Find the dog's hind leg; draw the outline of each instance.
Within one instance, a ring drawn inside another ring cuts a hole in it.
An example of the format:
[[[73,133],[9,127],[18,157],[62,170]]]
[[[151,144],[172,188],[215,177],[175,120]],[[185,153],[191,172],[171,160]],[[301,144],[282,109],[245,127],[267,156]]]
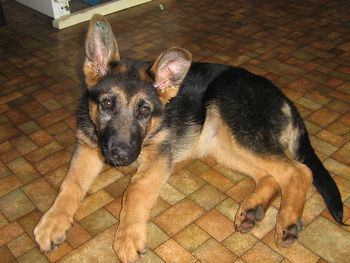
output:
[[[76,149],[67,174],[61,186],[60,191],[51,208],[44,214],[39,223],[34,230],[35,239],[41,250],[47,252],[55,249],[58,245],[64,241],[67,231],[73,222],[73,216],[77,209],[80,201],[82,200],[90,186],[103,167],[103,163],[102,158],[98,149],[80,145],[78,145]]]
[[[277,166],[273,167],[269,166],[273,174],[281,189],[281,202],[279,214],[277,218],[275,238],[277,244],[286,247],[293,243],[297,238],[299,233],[303,227],[301,219],[306,199],[306,193],[312,182],[312,174],[310,170],[307,166],[295,161],[289,161],[287,162],[280,162]]]
[[[266,211],[270,207],[271,203],[276,196],[279,190],[279,186],[274,178],[269,175],[264,176],[264,177],[256,179],[256,185],[253,193],[246,196],[236,214],[235,219],[235,223],[236,229],[243,233],[249,232],[254,226],[256,222],[262,220],[264,216]]]

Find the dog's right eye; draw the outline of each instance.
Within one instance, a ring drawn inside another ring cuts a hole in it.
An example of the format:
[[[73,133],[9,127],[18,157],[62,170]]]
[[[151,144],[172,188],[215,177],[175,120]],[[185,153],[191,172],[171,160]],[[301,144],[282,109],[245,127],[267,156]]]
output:
[[[112,108],[113,106],[113,101],[110,99],[104,99],[102,102],[102,106],[103,110],[107,110]]]

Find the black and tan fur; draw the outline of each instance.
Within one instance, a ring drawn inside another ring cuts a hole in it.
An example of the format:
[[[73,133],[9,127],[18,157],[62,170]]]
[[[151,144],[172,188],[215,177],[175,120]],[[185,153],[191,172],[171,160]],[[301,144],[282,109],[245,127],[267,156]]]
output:
[[[86,57],[84,66],[87,88],[77,112],[77,131],[78,145],[59,194],[50,210],[44,215],[34,231],[36,240],[43,251],[49,251],[63,241],[79,203],[106,162],[116,166],[138,163],[139,167],[124,195],[120,220],[114,244],[114,248],[121,262],[134,262],[146,250],[146,233],[150,210],[157,199],[160,190],[171,174],[175,164],[187,158],[212,156],[221,164],[251,176],[257,182],[254,192],[245,198],[235,218],[235,226],[242,232],[249,232],[256,222],[261,220],[276,194],[280,191],[282,199],[276,226],[276,242],[285,247],[293,242],[302,228],[301,218],[306,198],[306,192],[312,182],[320,192],[334,218],[342,224],[343,210],[339,190],[331,177],[313,151],[304,125],[294,105],[268,80],[242,69],[223,65],[191,62],[191,53],[181,48],[172,48],[164,52],[152,63],[124,59],[120,58],[116,41],[109,24],[102,16],[95,15],[90,23],[86,41]]]

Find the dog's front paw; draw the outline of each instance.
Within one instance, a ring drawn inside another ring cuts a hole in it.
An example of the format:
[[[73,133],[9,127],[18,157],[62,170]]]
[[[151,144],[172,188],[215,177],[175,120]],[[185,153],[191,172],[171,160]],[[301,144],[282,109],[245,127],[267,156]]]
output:
[[[147,224],[134,224],[132,225],[124,226],[120,226],[117,231],[116,236],[114,243],[114,249],[119,259],[123,263],[129,263],[137,261],[146,251],[147,233]]]
[[[39,246],[41,251],[45,252],[49,252],[53,250],[65,240],[67,231],[72,224],[72,218],[70,218],[65,214],[55,213],[49,211],[42,217],[39,223],[34,230],[35,239]]]

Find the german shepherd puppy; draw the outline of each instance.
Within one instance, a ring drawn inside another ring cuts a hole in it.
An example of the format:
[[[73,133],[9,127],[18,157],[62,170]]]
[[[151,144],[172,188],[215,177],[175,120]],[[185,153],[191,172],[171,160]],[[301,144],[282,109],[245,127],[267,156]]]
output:
[[[187,158],[211,155],[221,164],[251,176],[256,182],[255,191],[244,199],[235,217],[235,227],[242,232],[249,232],[256,222],[262,219],[276,193],[281,192],[282,199],[276,225],[275,238],[278,245],[287,246],[296,240],[302,228],[301,218],[308,188],[312,182],[321,194],[330,212],[337,222],[342,224],[343,208],[339,191],[335,183],[311,147],[307,132],[300,116],[292,102],[270,81],[240,68],[214,64],[192,62],[190,53],[185,49],[174,47],[164,52],[152,63],[120,58],[117,43],[109,23],[101,15],[95,15],[90,22],[85,44],[86,54],[84,69],[87,87],[77,112],[77,133],[78,143],[69,170],[53,205],[41,219],[34,231],[36,240],[42,251],[50,251],[63,241],[80,202],[106,162],[114,166],[125,166],[137,161],[140,165],[124,195],[120,220],[114,244],[114,248],[121,262],[134,262],[145,252],[147,236],[147,220],[161,188],[173,171],[174,164]]]

